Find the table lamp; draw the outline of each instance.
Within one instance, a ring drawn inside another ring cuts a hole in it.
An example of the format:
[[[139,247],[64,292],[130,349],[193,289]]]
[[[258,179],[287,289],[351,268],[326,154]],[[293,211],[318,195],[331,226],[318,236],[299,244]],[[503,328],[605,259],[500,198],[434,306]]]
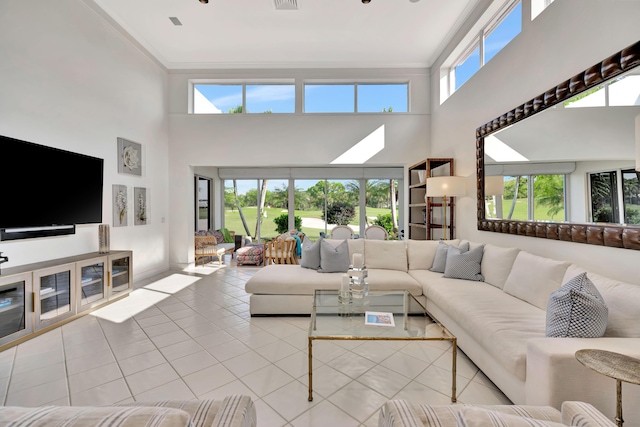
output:
[[[485,184],[485,197],[503,196],[504,192],[504,176],[485,176],[484,182]],[[495,203],[494,207],[496,211],[492,213],[497,218],[502,218],[502,197],[495,197]]]
[[[426,197],[443,197],[443,232],[444,240],[447,240],[447,221],[446,210],[448,203],[448,198],[451,197],[462,196],[466,194],[466,181],[464,177],[452,176],[443,176],[439,177],[431,177],[426,179]]]

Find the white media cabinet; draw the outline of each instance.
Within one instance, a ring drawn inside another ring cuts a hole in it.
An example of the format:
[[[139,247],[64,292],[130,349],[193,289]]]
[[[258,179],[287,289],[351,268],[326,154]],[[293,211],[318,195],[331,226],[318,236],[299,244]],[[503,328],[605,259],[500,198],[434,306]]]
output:
[[[0,351],[25,341],[83,315],[95,309],[128,295],[132,287],[132,251],[118,250],[103,254],[96,252],[3,269],[0,275]]]

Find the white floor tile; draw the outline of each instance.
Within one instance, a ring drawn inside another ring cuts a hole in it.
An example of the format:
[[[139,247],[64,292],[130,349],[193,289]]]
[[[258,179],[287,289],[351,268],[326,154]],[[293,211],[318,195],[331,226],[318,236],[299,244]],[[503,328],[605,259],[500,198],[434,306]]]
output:
[[[352,427],[356,427],[360,425],[359,422],[344,411],[340,409],[328,401],[325,400],[310,409],[292,421],[291,425],[295,427],[322,427],[329,426]]]
[[[184,375],[183,379],[191,390],[198,396],[199,396],[218,388],[237,379],[230,371],[221,364],[218,364],[185,376]]]
[[[137,372],[165,363],[167,359],[157,350],[152,350],[152,351],[133,356],[129,358],[118,360],[118,364],[122,372],[125,376],[131,375]]]
[[[71,394],[78,393],[121,378],[123,377],[122,373],[119,368],[116,362],[101,366],[75,375],[69,376],[69,389]]]
[[[246,384],[251,389],[260,397],[264,396],[295,380],[289,375],[274,365],[270,365],[253,372],[249,375],[240,378],[242,382]]]
[[[176,359],[170,362],[176,371],[181,376],[185,376],[200,370],[210,367],[219,363],[214,357],[204,350]]]
[[[70,395],[71,405],[77,406],[109,405],[118,403],[128,398],[132,398],[124,378],[121,378],[114,381],[102,384],[96,387]]]
[[[388,398],[364,385],[357,382],[352,382],[329,397],[328,400],[360,422],[363,422],[376,413]]]
[[[125,379],[130,389],[134,396],[149,390],[160,386],[180,378],[178,375],[168,362],[160,365],[126,376]]]
[[[259,426],[377,426],[379,407],[390,398],[404,398],[416,404],[451,404],[451,346],[449,342],[351,341],[313,341],[313,402],[308,402],[308,335],[309,317],[250,317],[249,300],[243,285],[259,268],[235,268],[235,262],[227,255],[225,265],[193,268],[196,277],[170,271],[135,284],[136,291],[120,301],[0,353],[0,404],[29,406],[49,404],[68,405],[105,405],[144,400],[210,398],[219,399],[231,394],[248,394],[256,404]],[[510,402],[463,353],[459,351],[457,385],[460,402],[491,404]],[[176,274],[184,275],[192,284],[163,293],[152,289],[162,279]],[[108,319],[113,313],[120,316],[116,322]]]
[[[271,407],[287,421],[291,421],[323,400],[322,398],[315,398],[310,403],[308,400],[308,388],[297,381],[293,381],[263,397],[263,401]]]

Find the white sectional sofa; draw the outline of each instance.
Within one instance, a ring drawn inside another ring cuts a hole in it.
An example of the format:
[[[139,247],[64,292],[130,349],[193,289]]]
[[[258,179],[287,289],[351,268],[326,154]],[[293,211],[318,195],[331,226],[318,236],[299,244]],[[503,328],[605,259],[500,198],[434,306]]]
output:
[[[615,381],[594,372],[580,364],[575,358],[575,351],[585,348],[605,349],[640,358],[640,285],[621,282],[587,272],[587,276],[595,285],[607,304],[609,313],[605,336],[598,338],[546,338],[546,303],[551,293],[572,278],[585,271],[582,267],[565,262],[542,257],[514,248],[504,248],[489,244],[483,246],[481,270],[485,282],[446,278],[440,273],[430,271],[438,245],[438,241],[373,241],[357,239],[348,241],[350,254],[363,253],[369,276],[370,288],[374,290],[407,289],[425,305],[428,312],[458,337],[458,347],[516,404],[549,405],[559,409],[563,401],[578,400],[591,403],[608,416],[614,416],[616,400]],[[314,289],[340,289],[341,273],[321,273],[295,265],[271,265],[258,271],[246,284],[252,315],[309,314]],[[640,425],[640,386],[625,384],[623,388],[624,413],[629,425]],[[472,250],[481,244],[469,242]],[[462,242],[455,240],[446,243],[456,245]]]

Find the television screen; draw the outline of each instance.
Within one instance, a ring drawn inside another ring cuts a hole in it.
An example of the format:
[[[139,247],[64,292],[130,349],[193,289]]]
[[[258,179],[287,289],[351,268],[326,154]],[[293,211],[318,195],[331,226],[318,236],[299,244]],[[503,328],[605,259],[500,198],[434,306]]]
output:
[[[0,135],[0,150],[2,161],[0,168],[0,193],[2,209],[0,209],[0,229],[11,228],[45,227],[55,225],[65,225],[95,223],[102,223],[103,177],[103,159],[93,157],[6,137]]]

